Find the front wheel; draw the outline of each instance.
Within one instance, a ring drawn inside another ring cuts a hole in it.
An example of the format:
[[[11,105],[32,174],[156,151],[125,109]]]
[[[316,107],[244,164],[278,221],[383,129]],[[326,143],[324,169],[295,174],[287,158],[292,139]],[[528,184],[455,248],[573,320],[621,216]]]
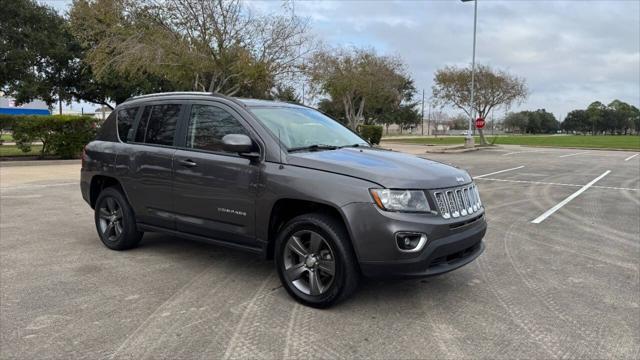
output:
[[[134,214],[125,197],[120,190],[114,187],[108,187],[101,192],[96,200],[95,209],[95,221],[97,231],[104,245],[113,250],[125,250],[137,246],[143,236],[142,232],[137,231]]]
[[[348,235],[342,223],[332,217],[322,214],[306,214],[297,217],[288,222],[281,230],[276,241],[276,252],[275,257],[278,274],[283,285],[289,294],[300,303],[317,308],[326,308],[346,298],[357,288],[359,272],[350,244]]]

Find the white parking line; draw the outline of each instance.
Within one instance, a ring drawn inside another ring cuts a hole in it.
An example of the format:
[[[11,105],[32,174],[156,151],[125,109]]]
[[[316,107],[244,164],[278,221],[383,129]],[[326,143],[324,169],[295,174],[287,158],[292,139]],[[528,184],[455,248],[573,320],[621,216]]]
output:
[[[578,187],[582,187],[585,185],[579,184],[560,183],[552,182],[533,181],[521,180],[502,179],[490,178],[479,178],[482,180],[488,181],[507,182],[528,184],[539,185],[552,185],[557,186]],[[640,188],[613,187],[609,186],[601,186],[595,185],[591,187],[593,188],[606,189],[621,190],[636,191],[640,191]]]
[[[40,184],[22,185],[12,186],[0,187],[0,190],[23,189],[36,188],[43,188],[59,186],[78,185],[79,185],[79,182],[68,182],[66,183],[60,183],[44,184]]]
[[[567,157],[575,156],[578,155],[587,154],[590,152],[578,152],[580,153],[575,153],[564,155],[559,156],[560,158]]]
[[[482,175],[474,177],[474,179],[486,177],[488,176],[506,172],[519,169],[524,168],[524,166],[518,166],[520,167],[516,167],[508,169],[498,171]]]
[[[549,150],[528,150],[526,151],[521,151],[511,152],[504,154],[500,155],[503,156],[505,156],[517,154],[524,153],[535,153],[542,152],[546,152]]]
[[[635,157],[639,155],[640,154],[636,154],[632,155],[625,159],[624,161],[628,161]]]
[[[578,196],[595,184],[597,182],[609,174],[612,170],[608,170],[587,184],[582,187],[577,191],[569,196],[559,203],[532,221],[531,222],[535,224],[539,224],[551,215]]]

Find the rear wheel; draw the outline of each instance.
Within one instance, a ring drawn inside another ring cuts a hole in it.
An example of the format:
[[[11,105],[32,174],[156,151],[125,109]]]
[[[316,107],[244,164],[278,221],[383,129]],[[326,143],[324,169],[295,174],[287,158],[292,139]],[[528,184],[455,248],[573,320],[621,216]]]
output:
[[[101,192],[96,200],[95,211],[95,218],[96,228],[101,239],[105,246],[114,250],[125,250],[137,246],[143,236],[142,232],[137,231],[133,212],[122,192],[114,187],[108,187]]]
[[[326,308],[348,297],[357,287],[359,273],[347,234],[342,223],[332,217],[322,214],[306,214],[297,217],[288,222],[279,234],[276,245],[276,265],[280,279],[288,293],[298,301],[306,305],[319,308]]]

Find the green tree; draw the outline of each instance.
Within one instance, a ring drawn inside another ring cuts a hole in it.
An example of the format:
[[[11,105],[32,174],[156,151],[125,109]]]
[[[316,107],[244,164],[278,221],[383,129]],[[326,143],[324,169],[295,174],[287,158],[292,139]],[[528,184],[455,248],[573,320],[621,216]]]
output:
[[[613,112],[613,126],[616,131],[625,135],[633,129],[639,132],[640,118],[640,111],[636,107],[616,99],[610,103],[607,107],[609,109]]]
[[[312,91],[321,95],[328,95],[331,101],[342,104],[344,117],[349,127],[356,130],[359,125],[375,122],[376,118],[383,113],[400,109],[400,105],[415,91],[412,81],[405,72],[405,67],[399,59],[377,55],[373,50],[353,49],[339,49],[331,51],[318,51],[309,61],[305,69],[312,85]],[[333,109],[335,105],[325,106]]]
[[[589,120],[589,116],[585,110],[574,110],[569,112],[564,120],[561,125],[562,130],[569,132],[577,132],[586,133],[592,131],[592,126]]]
[[[518,112],[516,113],[512,112],[507,114],[505,118],[503,123],[505,128],[512,132],[522,132],[522,133],[526,132],[528,124],[528,119],[527,115],[522,112]]]
[[[472,69],[449,66],[436,71],[433,88],[433,97],[436,104],[453,106],[464,111],[467,115],[471,117],[471,107],[475,110],[476,116],[484,118],[493,109],[501,106],[508,107],[515,103],[520,103],[527,97],[528,91],[524,80],[503,70],[495,70],[485,65],[476,65],[474,103],[471,105],[471,85]],[[482,129],[478,129],[482,145],[487,143]]]
[[[61,102],[69,102],[73,97],[73,90],[79,69],[77,60],[80,50],[79,46],[70,32],[64,19],[51,8],[39,4],[32,0],[0,0],[0,58],[0,88],[7,94],[15,97],[17,103],[25,103],[38,98],[43,100],[49,105],[58,102],[61,110]]]
[[[317,106],[320,111],[346,125],[348,125],[346,118],[344,116],[344,107],[340,102],[334,101],[330,98],[324,98],[318,102]]]

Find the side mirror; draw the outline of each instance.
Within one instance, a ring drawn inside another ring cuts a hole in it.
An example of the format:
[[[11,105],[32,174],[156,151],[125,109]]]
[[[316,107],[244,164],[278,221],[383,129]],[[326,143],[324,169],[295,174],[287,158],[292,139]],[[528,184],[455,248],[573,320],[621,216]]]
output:
[[[244,156],[253,158],[258,157],[258,153],[254,152],[255,147],[251,139],[247,136],[243,134],[229,134],[222,137],[223,146],[223,150],[227,152],[238,153]]]

